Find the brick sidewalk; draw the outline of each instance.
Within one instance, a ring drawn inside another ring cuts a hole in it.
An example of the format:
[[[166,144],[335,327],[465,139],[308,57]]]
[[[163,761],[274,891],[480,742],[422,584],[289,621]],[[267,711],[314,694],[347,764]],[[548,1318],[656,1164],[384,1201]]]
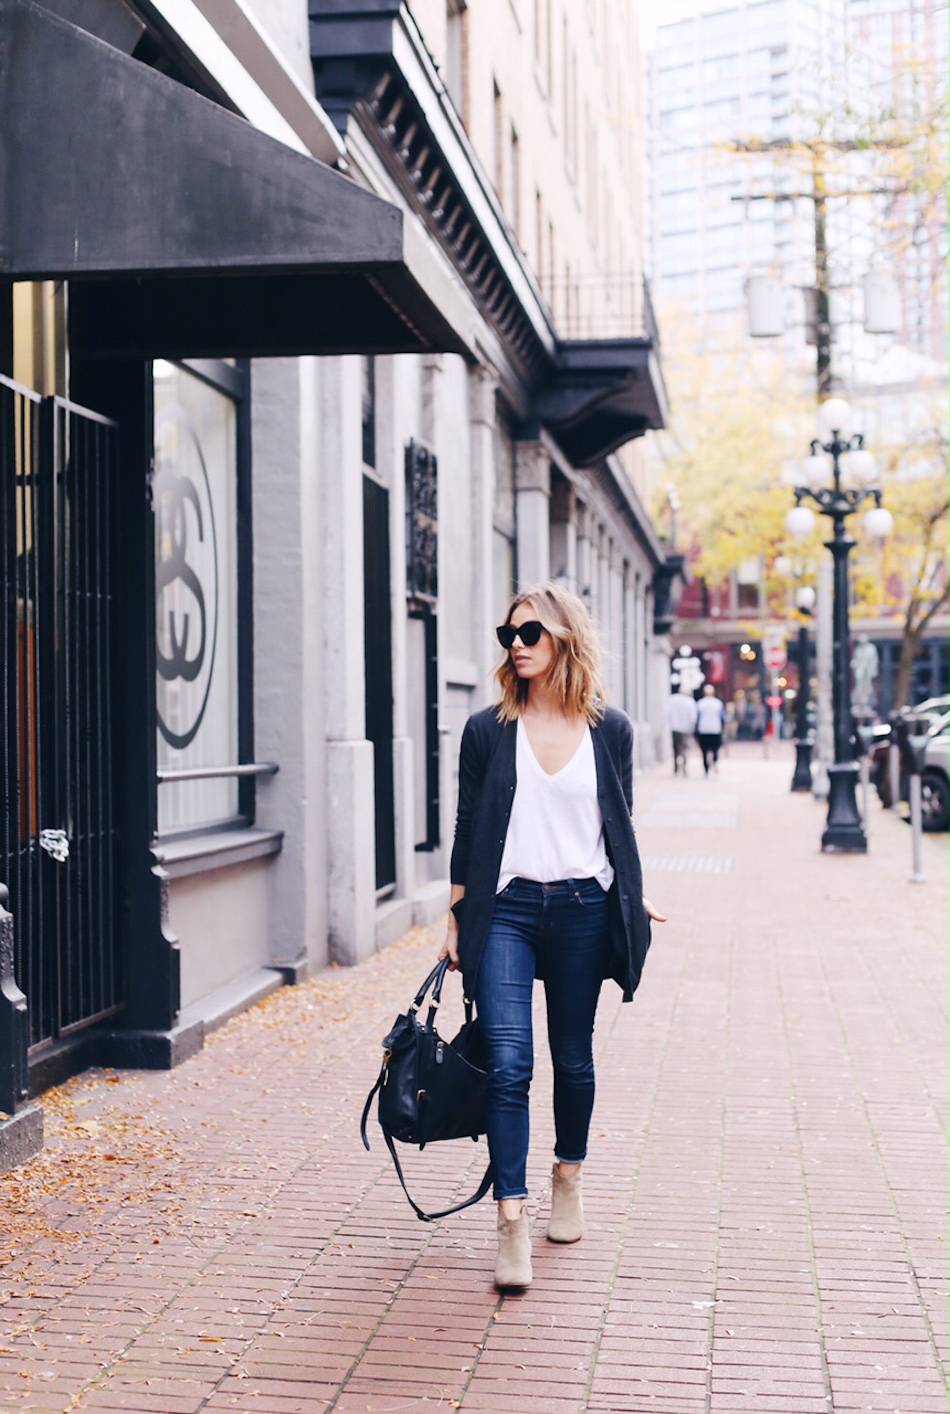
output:
[[[585,1178],[590,1232],[581,1245],[561,1249],[543,1239],[551,1142],[549,1067],[540,1029],[529,1178],[536,1217],[535,1284],[524,1296],[499,1298],[491,1286],[494,1214],[490,1203],[436,1226],[420,1225],[403,1201],[380,1140],[366,1156],[356,1134],[359,1105],[375,1071],[381,1035],[423,974],[437,945],[421,931],[354,971],[331,970],[299,988],[280,991],[212,1036],[201,1054],[173,1073],[91,1072],[46,1097],[48,1145],[43,1155],[0,1180],[0,1410],[309,1413],[463,1408],[504,1413],[806,1414],[824,1410],[943,1414],[945,1341],[945,840],[926,840],[927,887],[910,885],[908,828],[875,808],[869,858],[822,858],[817,850],[822,812],[810,798],[789,795],[790,760],[735,747],[717,779],[674,781],[655,773],[639,783],[637,819],[649,895],[673,917],[658,933],[636,1001],[626,1008],[606,983],[597,1030],[599,1093]],[[461,1144],[408,1155],[421,1195],[433,1202],[475,1186],[484,1148]]]

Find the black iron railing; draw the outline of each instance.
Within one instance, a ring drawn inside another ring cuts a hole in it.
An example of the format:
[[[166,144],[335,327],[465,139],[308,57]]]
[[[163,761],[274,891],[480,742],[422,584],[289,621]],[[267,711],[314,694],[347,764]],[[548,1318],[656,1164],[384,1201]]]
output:
[[[551,308],[559,337],[572,340],[645,339],[659,347],[659,331],[648,283],[636,271],[603,272],[558,277],[541,282]]]
[[[28,1000],[31,1044],[49,1043],[115,1010],[122,1002],[114,923],[116,892],[111,713],[114,504],[117,469],[115,424],[59,398],[43,398],[0,377],[0,576],[4,588],[0,652],[2,656],[0,798],[0,882],[8,888],[15,935],[14,973]]]

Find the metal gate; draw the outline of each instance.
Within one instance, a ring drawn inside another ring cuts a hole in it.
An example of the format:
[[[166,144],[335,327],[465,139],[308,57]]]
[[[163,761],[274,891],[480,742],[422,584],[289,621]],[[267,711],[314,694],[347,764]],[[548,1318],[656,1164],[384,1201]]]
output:
[[[0,795],[0,883],[7,884],[15,938],[15,976],[29,1003],[31,1049],[40,1050],[120,1008],[122,995],[116,944],[116,897],[111,725],[111,657],[117,446],[116,424],[59,398],[42,398],[0,376],[0,575],[4,588],[0,651],[2,657]]]

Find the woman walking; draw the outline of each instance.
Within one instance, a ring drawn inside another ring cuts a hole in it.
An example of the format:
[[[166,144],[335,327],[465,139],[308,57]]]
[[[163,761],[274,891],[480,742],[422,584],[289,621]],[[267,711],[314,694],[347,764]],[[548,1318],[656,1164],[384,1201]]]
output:
[[[650,920],[666,921],[642,895],[641,869],[631,822],[633,731],[626,715],[603,700],[596,629],[582,600],[553,582],[515,596],[497,635],[506,655],[496,672],[501,702],[469,717],[461,738],[457,824],[451,862],[451,909],[443,956],[462,969],[466,997],[474,998],[488,1056],[488,1144],[493,1165],[498,1234],[496,1285],[525,1288],[532,1280],[530,1236],[525,1202],[529,1123],[528,1099],[533,1068],[532,993],[535,976],[544,981],[554,1080],[555,1155],[548,1239],[573,1243],[584,1234],[580,1183],[594,1099],[592,1036],[601,982],[612,976],[629,1002],[637,986],[650,940]]]

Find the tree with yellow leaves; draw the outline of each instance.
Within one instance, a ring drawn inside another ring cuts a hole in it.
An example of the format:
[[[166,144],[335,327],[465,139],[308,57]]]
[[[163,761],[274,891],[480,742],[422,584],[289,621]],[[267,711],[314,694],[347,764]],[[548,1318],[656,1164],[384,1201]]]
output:
[[[656,439],[661,461],[654,473],[654,514],[660,522],[670,486],[676,489],[682,509],[679,517],[684,541],[695,551],[690,568],[715,589],[746,561],[757,557],[762,563],[768,611],[777,617],[786,616],[789,583],[775,571],[775,560],[788,550],[785,517],[790,506],[789,475],[782,470],[807,446],[813,423],[813,405],[778,356],[754,349],[748,355],[700,353],[691,343],[687,323],[673,317],[664,326],[665,357],[675,415],[671,429]],[[811,553],[821,548],[818,534]]]
[[[793,384],[781,359],[753,349],[747,358],[696,352],[690,345],[685,322],[674,318],[669,321],[667,364],[675,417],[672,428],[657,439],[662,459],[654,474],[654,514],[661,523],[669,487],[677,489],[684,541],[695,551],[691,569],[714,589],[746,561],[757,557],[762,565],[767,614],[788,620],[790,579],[779,571],[791,548],[785,526],[796,466],[813,435],[814,403]],[[903,634],[893,705],[903,706],[909,694],[914,659],[928,626],[947,604],[948,589],[946,548],[948,499],[945,471],[947,444],[941,425],[942,399],[935,395],[910,440],[871,448],[879,464],[884,501],[894,517],[894,531],[882,545],[864,534],[860,512],[849,527],[857,542],[852,563],[853,619],[895,617]],[[817,561],[831,526],[819,515],[812,536],[794,546],[796,558]]]

